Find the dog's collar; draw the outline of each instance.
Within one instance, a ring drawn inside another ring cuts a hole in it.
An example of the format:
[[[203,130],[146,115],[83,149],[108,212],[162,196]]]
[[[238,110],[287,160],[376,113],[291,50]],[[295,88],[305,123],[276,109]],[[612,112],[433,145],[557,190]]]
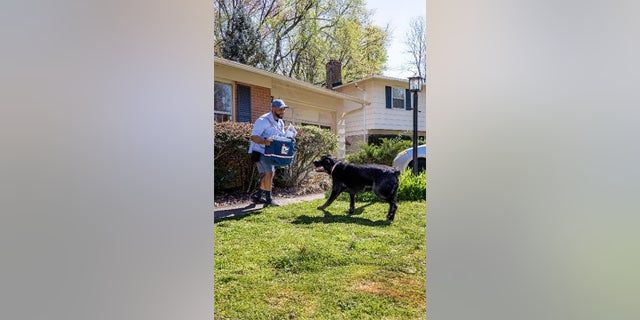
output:
[[[333,173],[334,170],[337,165],[337,164],[341,163],[339,161],[335,163],[331,169],[331,172],[329,173]]]

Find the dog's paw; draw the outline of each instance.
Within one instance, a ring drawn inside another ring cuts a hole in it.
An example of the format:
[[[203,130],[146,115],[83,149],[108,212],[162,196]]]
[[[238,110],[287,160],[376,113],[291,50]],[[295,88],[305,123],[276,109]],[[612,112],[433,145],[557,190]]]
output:
[[[323,210],[327,207],[323,205],[319,206],[316,208],[319,210]]]
[[[353,209],[349,209],[347,212],[348,215],[350,215],[354,214],[355,210]]]

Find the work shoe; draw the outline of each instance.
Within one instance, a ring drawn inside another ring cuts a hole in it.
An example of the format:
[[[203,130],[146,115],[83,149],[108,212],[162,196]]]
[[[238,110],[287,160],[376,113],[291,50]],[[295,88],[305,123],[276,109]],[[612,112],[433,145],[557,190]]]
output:
[[[253,194],[251,197],[251,201],[255,204],[266,203],[266,200],[261,198],[258,194]]]
[[[266,199],[264,207],[271,206],[275,206],[277,207],[281,205],[275,202],[271,199]]]

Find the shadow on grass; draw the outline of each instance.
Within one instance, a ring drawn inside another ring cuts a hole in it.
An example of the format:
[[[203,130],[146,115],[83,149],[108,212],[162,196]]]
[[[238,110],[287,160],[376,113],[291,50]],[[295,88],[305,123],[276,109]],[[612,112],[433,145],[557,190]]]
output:
[[[371,202],[357,208],[356,207],[353,214],[351,215],[359,215],[363,213],[365,208],[372,205],[373,203]]]
[[[214,224],[221,221],[236,220],[240,220],[250,216],[255,215],[261,213],[262,209],[263,209],[263,205],[257,205],[252,203],[242,208],[235,208],[224,210],[214,210]]]
[[[314,217],[303,215],[296,218],[292,223],[295,224],[302,224],[325,223],[323,224],[332,223],[349,223],[362,225],[369,226],[387,226],[391,225],[391,221],[384,220],[372,221],[373,220],[357,217],[352,216],[354,215],[334,215],[330,212],[325,210],[321,210],[324,212],[324,216],[320,217]],[[362,207],[355,210],[356,214],[357,214],[359,210],[361,214],[362,210]]]

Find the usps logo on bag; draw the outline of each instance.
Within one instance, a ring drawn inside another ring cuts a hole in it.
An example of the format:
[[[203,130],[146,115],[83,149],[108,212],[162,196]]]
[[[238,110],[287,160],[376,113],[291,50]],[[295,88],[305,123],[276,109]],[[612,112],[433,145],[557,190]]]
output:
[[[288,154],[290,148],[284,144],[283,143],[281,150],[281,154],[286,154],[284,155]]]

